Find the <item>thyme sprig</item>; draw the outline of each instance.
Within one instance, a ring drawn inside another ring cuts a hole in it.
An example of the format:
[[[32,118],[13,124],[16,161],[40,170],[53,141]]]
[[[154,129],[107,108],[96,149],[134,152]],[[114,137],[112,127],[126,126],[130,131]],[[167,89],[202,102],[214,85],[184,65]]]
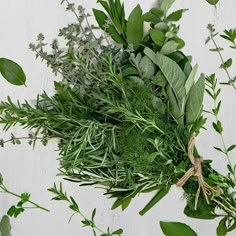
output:
[[[67,194],[63,189],[62,182],[58,187],[54,182],[54,186],[51,188],[47,190],[55,195],[56,196],[51,199],[53,200],[60,201],[64,201],[68,203],[71,210],[75,212],[74,213],[71,217],[69,221],[71,221],[72,217],[76,214],[80,215],[81,216],[83,220],[81,222],[83,225],[83,227],[89,227],[92,229],[93,233],[94,236],[95,236],[99,233],[102,236],[110,236],[115,235],[120,236],[123,234],[123,230],[121,229],[116,230],[111,232],[109,228],[106,230],[104,230],[97,226],[96,222],[95,224],[96,208],[94,209],[92,213],[91,218],[86,217],[81,211],[81,210],[78,204],[73,197],[67,195]]]

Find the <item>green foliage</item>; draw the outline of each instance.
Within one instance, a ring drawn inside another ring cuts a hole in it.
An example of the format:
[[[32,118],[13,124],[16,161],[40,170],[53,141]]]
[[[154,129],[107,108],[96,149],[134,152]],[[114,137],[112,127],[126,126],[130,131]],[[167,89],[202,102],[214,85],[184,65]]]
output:
[[[13,235],[11,233],[11,226],[9,217],[5,215],[6,216],[3,216],[0,222],[0,235],[3,236],[9,236]]]
[[[9,190],[4,184],[3,178],[4,177],[0,176],[0,188],[2,193],[5,193],[13,196],[19,199],[19,202],[15,205],[11,206],[8,211],[7,214],[12,217],[17,217],[22,213],[24,212],[27,207],[28,206],[25,206],[27,203],[31,205],[31,208],[40,209],[44,211],[49,212],[49,210],[45,208],[40,206],[34,202],[30,200],[30,194],[28,193],[24,193],[20,194],[20,195]]]
[[[133,10],[128,18],[126,36],[127,34],[127,42],[130,44],[132,44],[135,50],[138,49],[139,45],[143,38],[143,24],[144,24],[142,16],[142,10],[139,4]]]
[[[14,85],[20,86],[21,85],[25,85],[26,79],[25,73],[19,65],[13,61],[5,58],[0,58],[0,72],[3,77],[10,83]]]
[[[161,228],[163,232],[166,236],[174,236],[172,235],[179,236],[197,236],[196,232],[187,225],[179,222],[165,222],[161,221],[160,224]]]
[[[216,6],[219,1],[220,0],[205,0],[210,4],[215,6],[215,4]]]
[[[51,188],[47,190],[55,195],[56,196],[51,199],[53,200],[60,201],[64,201],[68,203],[69,204],[69,208],[75,213],[71,216],[70,221],[75,214],[77,214],[81,216],[83,220],[81,222],[84,228],[85,227],[90,227],[92,231],[94,236],[98,235],[98,233],[102,236],[110,236],[115,235],[119,236],[123,234],[123,230],[121,229],[116,230],[112,232],[111,233],[109,228],[105,231],[101,229],[96,225],[95,220],[96,213],[96,209],[94,209],[92,213],[91,218],[86,217],[81,211],[80,208],[74,198],[70,196],[70,198],[67,194],[63,189],[62,183],[60,183],[59,188],[54,182],[54,186]]]

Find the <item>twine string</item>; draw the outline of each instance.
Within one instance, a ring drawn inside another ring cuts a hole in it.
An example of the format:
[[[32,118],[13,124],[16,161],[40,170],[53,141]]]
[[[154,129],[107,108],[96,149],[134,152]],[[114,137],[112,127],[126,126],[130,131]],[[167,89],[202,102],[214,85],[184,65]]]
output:
[[[207,203],[207,204],[211,203],[209,201],[209,196],[211,196],[216,190],[205,182],[202,173],[202,167],[203,157],[195,158],[193,154],[195,142],[195,136],[193,136],[190,140],[188,146],[188,157],[192,165],[192,166],[177,183],[176,185],[179,187],[183,187],[189,179],[190,177],[194,176],[197,178],[198,182],[198,189],[196,194],[195,199],[194,209],[197,210],[197,207],[200,194],[201,190],[202,190]]]

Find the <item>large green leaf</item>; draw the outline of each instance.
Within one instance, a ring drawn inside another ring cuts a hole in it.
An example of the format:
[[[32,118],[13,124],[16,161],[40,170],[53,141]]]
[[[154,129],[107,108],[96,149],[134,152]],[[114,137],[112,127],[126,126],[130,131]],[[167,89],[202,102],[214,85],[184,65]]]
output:
[[[165,12],[167,12],[173,4],[175,1],[176,0],[163,0],[161,4],[160,9]]]
[[[202,74],[199,80],[194,84],[190,90],[188,99],[186,105],[186,125],[193,124],[196,120],[201,114],[202,109],[203,105],[203,101],[205,89],[205,76]]]
[[[182,111],[182,110],[178,105],[178,103],[171,87],[169,85],[166,90],[167,96],[168,94],[169,104],[169,111],[172,116],[173,116],[180,126],[183,126],[184,122],[184,117]]]
[[[153,52],[150,48],[145,48],[144,52],[160,69],[167,80],[173,91],[177,101],[179,108],[181,108],[183,100],[186,94],[185,88],[186,76],[176,62],[175,62],[169,58],[157,52],[158,53]]]
[[[166,196],[169,191],[169,187],[168,189],[164,188],[159,190],[158,190],[157,194],[149,201],[149,203],[138,213],[142,216],[158,203],[162,198]]]
[[[187,94],[188,94],[192,86],[193,86],[195,77],[198,69],[198,65],[196,64],[193,68],[187,80],[185,85],[186,93]]]
[[[162,222],[161,220],[160,225],[160,226],[163,232],[166,236],[197,236],[197,233],[189,226],[183,223],[177,222]]]
[[[136,50],[139,46],[139,43],[142,41],[143,37],[143,26],[144,22],[142,16],[142,10],[139,4],[133,10],[128,18],[126,36],[127,34],[127,41],[129,44],[133,44],[133,45]]]
[[[10,83],[14,85],[20,86],[21,85],[25,85],[26,79],[26,77],[24,72],[20,66],[16,63],[8,59],[4,58],[0,58],[0,72],[5,79]]]
[[[176,51],[178,47],[178,43],[173,40],[169,40],[171,41],[166,42],[162,48],[160,52],[161,54],[166,55],[170,54]]]
[[[144,76],[145,77],[149,79],[150,78],[155,74],[155,68],[153,62],[148,58],[150,57],[145,56],[141,59],[140,64],[140,69]]]
[[[188,10],[186,9],[182,9],[178,10],[170,14],[167,18],[168,21],[179,21],[181,19],[184,12]]]
[[[1,220],[0,225],[0,236],[11,236],[11,227],[9,217],[5,215]]]
[[[220,221],[216,230],[217,236],[225,236],[227,233],[226,220],[227,222],[227,216],[222,219]]]

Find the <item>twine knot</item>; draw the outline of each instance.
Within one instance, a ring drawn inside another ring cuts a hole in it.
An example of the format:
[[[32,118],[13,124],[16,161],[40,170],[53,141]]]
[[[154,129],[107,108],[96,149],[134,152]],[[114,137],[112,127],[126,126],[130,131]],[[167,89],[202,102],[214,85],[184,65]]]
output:
[[[208,196],[212,195],[216,190],[205,182],[203,178],[202,171],[202,167],[203,157],[195,158],[193,154],[195,142],[195,136],[193,136],[190,140],[188,146],[188,156],[192,165],[192,167],[186,172],[184,176],[180,179],[179,180],[176,185],[179,187],[183,187],[190,177],[194,176],[197,177],[198,182],[199,186],[196,195],[195,200],[195,204],[194,209],[197,210],[198,201],[200,194],[201,189],[202,189],[204,196],[206,200],[207,204],[209,204],[209,200]]]

